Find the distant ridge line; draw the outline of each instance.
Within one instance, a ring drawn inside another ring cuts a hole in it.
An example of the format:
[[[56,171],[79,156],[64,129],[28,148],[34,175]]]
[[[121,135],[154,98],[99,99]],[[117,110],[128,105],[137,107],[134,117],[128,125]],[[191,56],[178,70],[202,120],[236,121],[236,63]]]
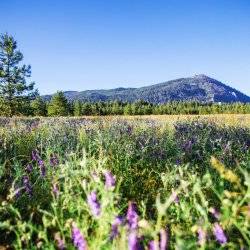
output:
[[[84,90],[86,91],[65,91],[64,94],[69,101],[74,101],[76,100],[93,102],[104,101],[112,101],[133,102],[141,100],[156,104],[160,104],[172,101],[195,101],[207,103],[210,102],[221,102],[226,103],[237,102],[241,102],[245,103],[250,102],[250,97],[243,93],[217,80],[203,74],[199,74],[192,77],[180,78],[139,88],[126,88],[120,87],[112,89]],[[42,97],[46,100],[50,100],[52,95],[46,95]]]

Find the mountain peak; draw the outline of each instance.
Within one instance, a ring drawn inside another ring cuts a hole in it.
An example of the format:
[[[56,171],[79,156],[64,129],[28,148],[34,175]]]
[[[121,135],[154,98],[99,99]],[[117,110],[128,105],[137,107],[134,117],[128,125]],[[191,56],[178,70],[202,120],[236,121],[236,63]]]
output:
[[[66,98],[72,101],[78,100],[94,102],[103,101],[112,101],[116,100],[124,102],[133,102],[141,100],[156,104],[165,103],[171,101],[187,101],[210,102],[250,102],[250,97],[226,85],[221,82],[210,77],[204,74],[198,74],[194,76],[186,78],[181,78],[145,87],[137,88],[120,88],[105,90],[93,90],[78,92],[65,92]],[[47,96],[46,99],[50,99],[52,97]]]
[[[200,79],[212,79],[210,77],[204,74],[197,74],[193,76],[193,78]]]

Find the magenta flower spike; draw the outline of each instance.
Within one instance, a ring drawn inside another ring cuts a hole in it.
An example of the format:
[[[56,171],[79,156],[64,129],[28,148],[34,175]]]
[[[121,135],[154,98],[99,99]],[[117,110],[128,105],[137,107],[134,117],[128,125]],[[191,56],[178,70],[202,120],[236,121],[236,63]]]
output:
[[[116,179],[115,178],[110,171],[106,171],[105,173],[104,171],[105,181],[105,185],[107,189],[109,189],[115,186],[116,182]]]
[[[149,242],[148,249],[151,250],[159,250],[159,243],[153,240]]]
[[[137,236],[136,231],[132,231],[132,233],[131,231],[128,237],[128,249],[131,250],[138,250],[139,248],[138,240]]]
[[[222,228],[219,224],[220,223],[215,223],[213,228],[213,232],[215,237],[218,242],[222,245],[226,243],[227,243],[227,238]]]
[[[24,176],[23,178],[23,182],[26,192],[30,195],[28,196],[32,196],[32,187],[28,176]]]
[[[39,161],[38,159],[38,164],[40,168],[42,178],[43,177],[46,175],[46,168],[44,164],[44,161],[40,159]]]
[[[52,191],[55,196],[55,197],[59,197],[59,191],[58,184],[56,183],[54,183],[52,189]]]
[[[198,234],[198,243],[201,247],[202,246],[206,243],[206,232],[200,227],[199,227],[197,232]]]
[[[136,229],[138,226],[138,219],[139,217],[137,213],[136,212],[136,208],[134,203],[133,202],[129,202],[129,204],[127,212],[127,218],[128,224],[130,229]]]
[[[166,229],[161,229],[160,232],[160,250],[166,250],[168,245],[168,233]]]
[[[78,229],[76,225],[73,225],[72,230],[72,240],[75,247],[79,250],[87,250],[87,243],[84,237],[81,233],[79,227]]]
[[[117,237],[119,233],[118,229],[119,227],[123,222],[123,218],[119,216],[117,216],[113,222],[111,226],[111,228],[110,239],[112,240]]]
[[[94,217],[98,217],[100,215],[101,211],[101,206],[97,199],[97,195],[96,192],[92,191],[87,197],[87,201],[92,213]]]

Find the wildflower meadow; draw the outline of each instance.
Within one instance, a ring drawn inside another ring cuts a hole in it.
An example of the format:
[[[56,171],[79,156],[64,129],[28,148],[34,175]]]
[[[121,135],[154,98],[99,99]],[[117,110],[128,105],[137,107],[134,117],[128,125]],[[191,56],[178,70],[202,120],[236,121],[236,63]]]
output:
[[[232,123],[219,118],[213,119],[198,117],[191,119],[187,116],[171,119],[153,117],[116,117],[44,118],[0,118],[0,249],[76,249],[80,250],[113,249],[145,250],[186,249],[250,249],[250,128],[244,116],[236,118]]]

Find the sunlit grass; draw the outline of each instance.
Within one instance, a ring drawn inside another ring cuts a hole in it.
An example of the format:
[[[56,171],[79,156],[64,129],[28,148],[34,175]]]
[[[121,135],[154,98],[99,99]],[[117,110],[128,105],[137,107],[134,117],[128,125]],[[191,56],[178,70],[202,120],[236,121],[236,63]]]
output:
[[[0,246],[17,249],[160,249],[245,249],[250,248],[250,178],[249,174],[250,160],[249,150],[250,144],[249,115],[240,116],[221,115],[213,116],[177,116],[107,117],[57,118],[30,118],[5,120],[1,117],[0,182]]]

